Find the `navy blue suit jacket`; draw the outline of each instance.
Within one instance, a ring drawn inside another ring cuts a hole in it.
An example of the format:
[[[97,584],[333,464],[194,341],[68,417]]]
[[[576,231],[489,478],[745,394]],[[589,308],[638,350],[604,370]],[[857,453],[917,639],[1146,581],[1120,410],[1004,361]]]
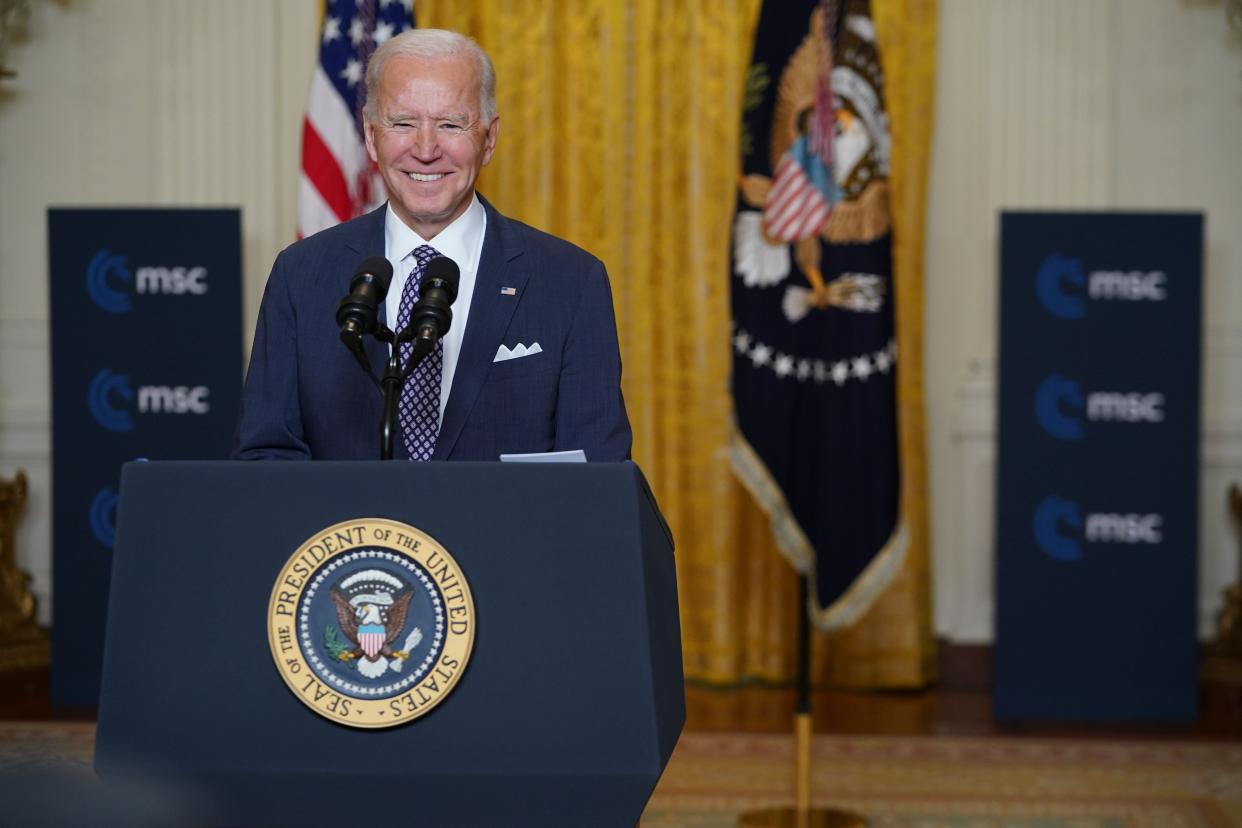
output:
[[[433,460],[497,460],[500,454],[582,449],[590,461],[617,461],[629,458],[632,436],[620,389],[620,362],[610,288],[603,263],[577,247],[501,215],[484,201],[487,216],[485,236],[466,330],[453,383],[443,414]],[[361,260],[385,254],[384,207],[293,244],[278,255],[266,287],[259,314],[233,455],[241,459],[378,459],[381,395],[340,340],[334,312]],[[542,353],[493,363],[500,345],[510,346],[540,344]],[[387,361],[387,346],[367,337],[370,364],[379,372]],[[399,433],[393,453],[408,457]]]

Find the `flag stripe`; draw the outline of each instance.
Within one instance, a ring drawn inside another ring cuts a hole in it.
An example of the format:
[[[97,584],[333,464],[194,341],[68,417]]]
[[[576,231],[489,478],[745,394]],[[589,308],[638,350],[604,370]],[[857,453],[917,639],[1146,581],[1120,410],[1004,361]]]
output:
[[[815,199],[817,203],[802,215],[802,219],[793,234],[793,238],[800,239],[816,234],[829,215],[829,207],[817,192]]]
[[[318,133],[308,119],[304,121],[303,136],[303,172],[307,179],[336,216],[338,221],[346,221],[352,216],[353,204],[348,185],[336,158],[323,142]]]
[[[788,202],[774,217],[774,224],[780,227],[787,227],[791,222],[795,221],[813,197],[814,190],[802,182],[795,193],[791,195]]]
[[[795,163],[790,156],[786,154],[778,165],[774,175],[774,185],[769,195],[768,204],[783,199],[791,185],[797,181],[796,176],[790,176],[790,166]]]
[[[805,197],[808,188],[806,182],[801,178],[800,173],[796,170],[789,175],[793,182],[785,188],[781,199],[769,202],[766,212],[769,225],[784,223],[791,210],[795,209],[800,199]]]
[[[299,189],[299,239],[339,223],[339,219],[334,211],[328,205],[310,180],[304,174],[300,176]]]
[[[369,160],[366,155],[364,140],[357,127],[354,115],[348,104],[328,80],[322,67],[318,67],[312,78],[312,86],[307,109],[307,117],[316,128],[324,142],[342,166],[343,173],[347,181],[352,181],[367,164]]]
[[[785,190],[782,198],[772,203],[769,213],[771,221],[779,223],[787,219],[790,211],[798,209],[805,198],[809,189],[809,185],[797,169],[789,175],[793,182]]]
[[[815,190],[808,186],[803,186],[788,209],[784,211],[781,217],[773,226],[770,232],[776,237],[786,241],[796,238],[795,232],[805,209],[813,203],[817,194]]]

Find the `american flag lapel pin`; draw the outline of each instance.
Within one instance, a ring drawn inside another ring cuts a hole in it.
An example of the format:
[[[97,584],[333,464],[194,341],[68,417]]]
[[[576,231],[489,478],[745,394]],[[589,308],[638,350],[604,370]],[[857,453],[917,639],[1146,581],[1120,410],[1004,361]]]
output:
[[[501,295],[510,296],[516,296],[516,288],[512,287],[501,287],[500,291]]]

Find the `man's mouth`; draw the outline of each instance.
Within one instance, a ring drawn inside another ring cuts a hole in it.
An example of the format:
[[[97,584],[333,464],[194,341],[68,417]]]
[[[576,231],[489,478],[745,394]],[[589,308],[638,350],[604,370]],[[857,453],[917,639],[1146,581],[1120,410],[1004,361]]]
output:
[[[430,182],[437,181],[445,177],[445,173],[426,174],[414,172],[411,172],[407,174],[412,180],[422,182]]]

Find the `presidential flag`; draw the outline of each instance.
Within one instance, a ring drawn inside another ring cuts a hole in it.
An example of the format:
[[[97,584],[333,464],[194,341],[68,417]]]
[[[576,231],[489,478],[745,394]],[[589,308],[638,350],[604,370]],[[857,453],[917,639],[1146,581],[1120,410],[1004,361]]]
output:
[[[736,473],[770,516],[779,548],[811,581],[809,612],[822,629],[842,627],[857,619],[892,579],[906,554],[906,533],[900,511],[896,393],[897,349],[894,326],[889,188],[889,129],[884,107],[883,72],[868,0],[789,0],[766,3],[760,17],[743,107],[741,165],[732,242],[732,390],[736,415],[730,456]]]
[[[365,97],[365,69],[370,55],[379,44],[414,25],[412,0],[327,0],[324,9],[319,61],[314,74],[303,128],[298,230],[299,237],[304,237],[377,208],[387,198],[383,184],[366,151],[362,128]]]

